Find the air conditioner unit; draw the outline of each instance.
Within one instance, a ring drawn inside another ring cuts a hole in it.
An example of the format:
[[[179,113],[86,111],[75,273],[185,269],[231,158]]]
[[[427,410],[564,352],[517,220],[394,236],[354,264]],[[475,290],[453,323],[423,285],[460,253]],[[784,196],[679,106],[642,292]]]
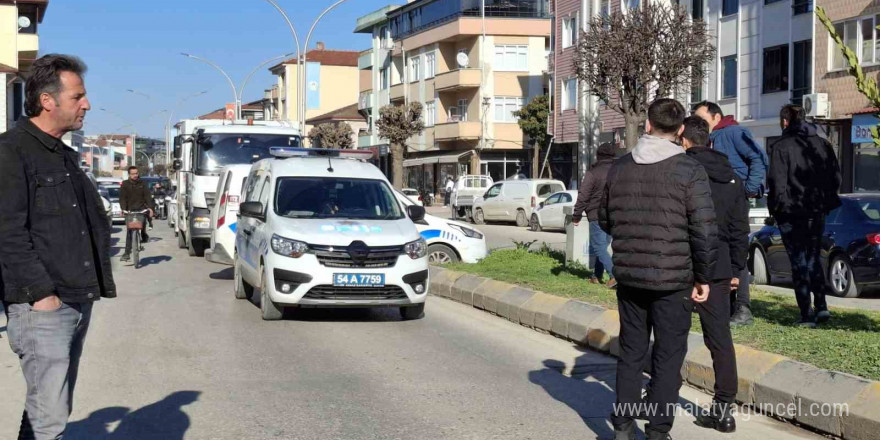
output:
[[[807,116],[809,117],[826,118],[830,116],[830,107],[827,93],[814,93],[814,94],[803,95],[803,107]]]

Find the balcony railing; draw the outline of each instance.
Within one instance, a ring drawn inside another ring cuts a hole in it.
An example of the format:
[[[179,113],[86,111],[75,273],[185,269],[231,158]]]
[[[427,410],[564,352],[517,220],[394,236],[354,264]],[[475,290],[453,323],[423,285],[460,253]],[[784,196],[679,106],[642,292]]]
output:
[[[373,107],[373,97],[374,95],[371,89],[370,91],[365,91],[360,93],[358,103],[358,110],[368,109]]]
[[[481,83],[481,73],[480,69],[458,69],[436,75],[435,80],[435,89],[439,91],[454,90],[465,88],[469,88],[480,87]]]
[[[436,0],[402,12],[390,14],[390,23],[392,38],[397,40],[455,20],[461,17],[482,17],[482,0]],[[485,0],[485,17],[522,18],[550,18],[549,0],[520,0],[516,1],[504,0]]]
[[[480,122],[469,122],[447,121],[449,122],[435,124],[434,131],[435,140],[440,141],[449,141],[465,139],[479,139],[481,134],[481,126]]]

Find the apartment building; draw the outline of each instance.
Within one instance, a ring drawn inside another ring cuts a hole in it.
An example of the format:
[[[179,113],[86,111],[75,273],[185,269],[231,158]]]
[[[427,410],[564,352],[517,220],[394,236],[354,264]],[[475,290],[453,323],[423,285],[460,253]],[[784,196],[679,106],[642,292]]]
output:
[[[0,0],[0,88],[3,98],[0,105],[0,132],[6,131],[13,125],[15,121],[24,116],[24,81],[19,78],[19,73],[26,71],[37,57],[39,49],[38,27],[42,22],[50,0]]]
[[[447,177],[465,174],[488,174],[498,181],[520,174],[530,175],[531,145],[522,132],[512,112],[518,110],[532,98],[547,92],[546,73],[551,30],[547,0],[525,0],[514,2],[499,0],[485,0],[485,20],[480,0],[417,0],[398,7],[386,7],[359,19],[355,32],[372,33],[373,49],[362,53],[360,67],[370,72],[362,82],[359,106],[368,116],[369,129],[359,141],[362,146],[383,145],[374,132],[378,109],[387,102],[402,105],[415,101],[423,103],[426,130],[408,142],[404,169],[406,185],[436,192]]]
[[[307,51],[305,70],[307,107],[305,120],[346,106],[356,104],[358,95],[359,73],[357,66],[359,51],[354,51],[326,49],[324,43],[318,42],[315,49]],[[268,110],[276,120],[299,121],[298,96],[298,61],[294,58],[274,66],[269,69],[277,78],[277,84],[270,90]],[[307,124],[304,133],[307,133],[311,126]]]
[[[874,115],[877,111],[857,89],[854,80],[847,71],[848,65],[834,42],[821,22],[815,19],[815,70],[816,112],[825,113],[826,117],[820,120],[824,131],[838,153],[843,177],[842,192],[880,192],[880,149],[873,142],[869,129],[880,122]],[[876,28],[880,23],[880,3],[866,0],[820,0],[816,4],[823,8],[830,19],[834,22],[836,32],[842,36],[845,44],[856,53],[866,76],[877,79],[880,72],[880,34]]]

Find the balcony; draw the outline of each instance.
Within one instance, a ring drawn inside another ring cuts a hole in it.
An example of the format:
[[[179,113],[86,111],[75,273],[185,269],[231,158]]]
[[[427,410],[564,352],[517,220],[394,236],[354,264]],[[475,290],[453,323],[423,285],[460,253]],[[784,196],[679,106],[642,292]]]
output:
[[[358,149],[372,146],[372,133],[366,130],[361,130],[358,134]]]
[[[481,134],[481,126],[480,122],[454,122],[439,123],[434,126],[435,141],[451,141],[460,140],[479,139]]]
[[[436,75],[435,80],[435,88],[438,92],[458,90],[468,88],[478,88],[481,84],[481,73],[480,69],[458,69]]]
[[[358,110],[372,109],[374,100],[374,95],[372,90],[366,90],[368,91],[361,92],[359,96],[358,105]]]
[[[358,69],[361,70],[370,68],[373,66],[372,59],[373,52],[371,48],[360,53],[358,59]]]
[[[390,96],[390,101],[394,101],[403,100],[405,95],[405,84],[402,83],[391,86],[389,94]]]

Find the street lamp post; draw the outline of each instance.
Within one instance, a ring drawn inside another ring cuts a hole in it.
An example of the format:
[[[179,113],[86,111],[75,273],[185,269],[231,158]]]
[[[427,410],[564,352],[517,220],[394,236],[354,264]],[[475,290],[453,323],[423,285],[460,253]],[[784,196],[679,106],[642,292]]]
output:
[[[277,60],[282,59],[288,58],[293,55],[293,53],[289,53],[283,55],[274,57],[263,62],[257,66],[247,75],[242,83],[239,88],[239,94],[238,101],[239,103],[243,102],[242,100],[244,89],[254,74],[261,68],[267,64]]]
[[[294,39],[296,52],[297,66],[297,93],[299,96],[299,102],[297,103],[298,109],[302,107],[300,104],[303,96],[300,90],[300,86],[301,80],[304,75],[305,69],[304,65],[306,57],[301,54],[301,48],[297,33],[291,21],[286,13],[278,4],[275,0],[265,0],[269,3],[282,15],[288,26]],[[307,52],[308,48],[307,45],[304,50]],[[300,130],[304,130],[304,127],[300,126]]]
[[[302,72],[299,79],[301,84],[300,89],[302,98],[300,102],[301,109],[300,114],[300,130],[305,130],[305,125],[307,105],[306,86],[305,74],[307,71],[305,64],[306,60],[302,59],[301,65],[303,63]],[[313,32],[319,21],[329,12],[348,0],[339,0],[324,10],[314,21],[306,37],[304,49],[304,58],[307,58],[309,43]]]
[[[199,57],[186,53],[181,53],[183,56],[197,60],[205,63],[213,67],[219,71],[227,80],[231,88],[232,88],[235,108],[235,119],[237,120],[241,118],[240,111],[240,103],[238,91],[234,83],[229,75],[221,68],[216,64],[206,59]]]

